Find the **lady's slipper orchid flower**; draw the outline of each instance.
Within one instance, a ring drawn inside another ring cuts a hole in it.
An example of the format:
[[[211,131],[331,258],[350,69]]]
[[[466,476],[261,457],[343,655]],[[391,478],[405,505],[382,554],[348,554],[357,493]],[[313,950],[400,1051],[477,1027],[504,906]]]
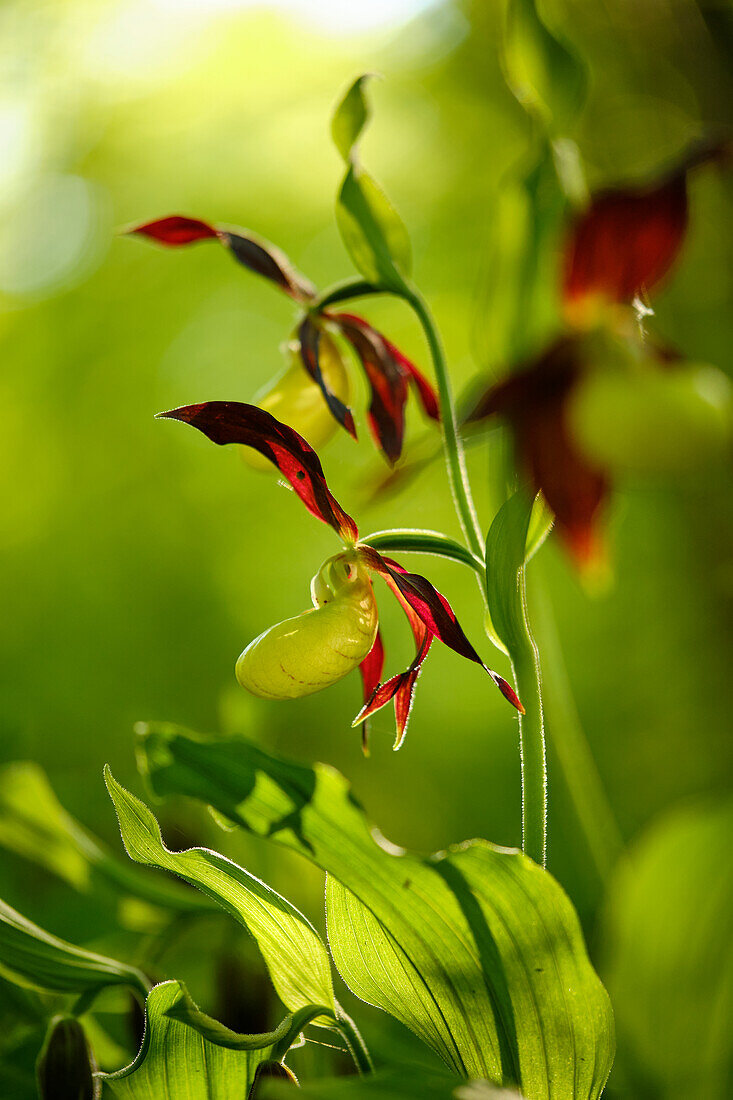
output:
[[[159,416],[191,424],[217,444],[236,444],[251,447],[278,468],[313,515],[333,527],[344,543],[344,550],[326,562],[311,583],[312,609],[269,628],[247,646],[237,661],[236,672],[240,684],[255,695],[270,699],[293,699],[319,691],[360,668],[365,702],[354,722],[355,726],[393,700],[396,720],[396,749],[404,739],[417,679],[434,638],[461,655],[484,668],[505,697],[523,714],[522,704],[507,681],[485,665],[463,631],[449,603],[426,578],[410,572],[359,539],[356,523],[341,507],[328,488],[317,454],[297,432],[257,406],[235,402],[211,402],[174,409]],[[416,642],[416,655],[408,669],[383,682],[384,653],[372,580],[376,574],[386,582],[407,614]],[[366,752],[366,726],[362,727]]]
[[[258,403],[279,416],[318,447],[329,438],[338,423],[356,439],[354,416],[348,404],[349,390],[340,350],[332,337],[341,336],[351,346],[366,375],[372,395],[367,419],[378,447],[391,465],[401,457],[404,434],[404,413],[410,386],[414,387],[426,416],[439,421],[438,402],[433,388],[415,365],[361,317],[318,308],[316,288],[292,266],[280,249],[244,230],[231,230],[182,216],[172,216],[135,226],[127,231],[173,248],[213,239],[228,249],[239,263],[274,283],[307,311],[292,344],[297,359]],[[323,404],[318,406],[316,386]]]
[[[725,147],[711,144],[689,154],[680,165],[651,186],[603,191],[592,197],[587,210],[573,220],[566,237],[562,292],[568,329],[545,349],[480,397],[466,421],[475,422],[496,414],[506,417],[512,427],[519,461],[555,513],[558,531],[579,565],[588,565],[599,553],[597,525],[616,470],[606,457],[612,453],[616,459],[630,430],[635,434],[636,461],[640,451],[638,420],[624,409],[623,392],[628,393],[627,407],[633,400],[646,400],[650,448],[654,431],[661,433],[660,404],[665,407],[666,431],[678,432],[696,449],[705,424],[721,444],[727,429],[727,387],[697,370],[680,362],[679,357],[644,340],[629,307],[665,277],[682,247],[688,220],[687,175],[692,168],[725,155]],[[610,430],[597,447],[588,445],[588,435],[602,424],[597,394],[611,394],[616,407],[605,410]],[[612,386],[594,387],[594,379],[605,375],[613,378]],[[652,386],[637,385],[639,375],[649,378]]]

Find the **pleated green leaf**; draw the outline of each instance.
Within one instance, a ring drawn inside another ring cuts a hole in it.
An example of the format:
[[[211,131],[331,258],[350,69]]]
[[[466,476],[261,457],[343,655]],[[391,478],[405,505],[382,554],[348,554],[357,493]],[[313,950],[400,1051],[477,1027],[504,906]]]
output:
[[[227,1100],[247,1100],[260,1067],[270,1061],[281,1062],[290,1048],[298,1039],[302,1029],[321,1008],[307,1009],[285,1020],[276,1031],[260,1035],[246,1036],[238,1035],[200,1011],[191,999],[181,982],[167,981],[155,987],[148,996],[146,1004],[144,1037],[139,1053],[130,1065],[114,1073],[99,1074],[108,1093],[123,1100]]]
[[[360,165],[358,159],[358,140],[369,117],[369,107],[363,91],[367,76],[361,75],[352,85],[335,111],[332,122],[332,137],[347,165],[347,171],[338,196],[336,207],[337,222],[345,245],[358,271],[374,286],[400,294],[406,292],[405,276],[409,275],[411,266],[411,248],[408,234],[404,224],[380,187]]]
[[[180,884],[136,867],[127,860],[114,857],[102,844],[65,810],[58,800],[44,771],[33,762],[15,762],[0,769],[0,846],[40,865],[82,893],[93,893],[96,882],[103,878],[127,894],[163,907],[183,911],[209,911],[215,908],[212,902]]]
[[[90,952],[59,939],[33,923],[0,899],[0,974],[13,983],[42,991],[76,994],[91,994],[108,986],[122,984],[147,992],[148,984],[143,974],[134,968],[110,958]]]
[[[377,839],[342,775],[323,764],[310,768],[277,760],[246,742],[202,740],[168,727],[149,727],[142,733],[140,761],[156,794],[183,794],[203,800],[231,821],[297,851],[328,872],[329,940],[334,959],[346,981],[358,995],[385,1009],[419,1034],[458,1075],[516,1086],[533,1100],[590,1100],[600,1095],[613,1057],[613,1024],[607,995],[589,963],[574,909],[555,879],[521,854],[477,840],[430,859],[398,852]]]
[[[293,1011],[315,1004],[322,1005],[335,1012],[330,962],[326,948],[312,925],[297,909],[268,886],[222,855],[203,848],[194,848],[178,853],[170,851],[163,842],[157,819],[144,804],[120,785],[106,767],[105,780],[116,810],[125,847],[132,860],[172,872],[205,893],[247,928],[256,941],[267,966],[276,991],[286,1007]]]

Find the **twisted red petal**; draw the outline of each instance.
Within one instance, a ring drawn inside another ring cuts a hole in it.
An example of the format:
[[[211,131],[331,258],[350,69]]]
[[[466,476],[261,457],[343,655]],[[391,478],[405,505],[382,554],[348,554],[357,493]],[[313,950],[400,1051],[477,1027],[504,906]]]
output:
[[[329,410],[339,424],[347,430],[352,437],[356,439],[357,435],[352,412],[329,388],[323,377],[319,360],[320,331],[311,318],[307,315],[300,325],[298,334],[302,361],[307,372],[319,387]]]
[[[257,406],[243,403],[215,401],[183,407],[157,415],[163,418],[174,419],[192,425],[217,444],[224,445],[232,443],[252,447],[273,463],[283,474],[307,508],[312,514],[334,528],[345,541],[354,542],[358,536],[357,524],[344,510],[329,491],[320,461],[316,453],[297,432]]]
[[[378,629],[373,647],[360,666],[360,671],[362,679],[364,707],[368,704],[379,685],[383,672],[385,655],[381,633]],[[364,753],[368,756],[368,738],[369,732],[368,715],[365,715],[362,725],[362,745]]]
[[[297,301],[309,301],[315,294],[315,286],[296,270],[281,250],[246,230],[230,230],[224,227],[218,227],[197,219],[177,215],[167,217],[132,227],[127,233],[143,236],[170,247],[184,246],[201,240],[216,239],[229,250],[238,262],[252,271],[269,279]]]
[[[408,376],[410,383],[414,386],[425,414],[430,418],[436,421],[440,421],[440,413],[437,395],[432,385],[411,360],[407,358],[404,354],[389,341],[383,337],[386,346],[393,357]]]
[[[409,572],[393,559],[384,557],[371,547],[363,546],[361,550],[363,559],[372,570],[382,576],[392,589],[408,615],[413,629],[418,650],[416,661],[406,672],[410,673],[419,667],[426,655],[433,638],[437,638],[454,651],[484,668],[507,700],[523,714],[524,709],[518,697],[509,683],[501,676],[486,666],[464,633],[447,599],[423,576]],[[413,679],[410,690],[410,699],[414,683]],[[399,682],[395,687],[395,691],[402,686]],[[386,702],[392,696],[387,694]]]

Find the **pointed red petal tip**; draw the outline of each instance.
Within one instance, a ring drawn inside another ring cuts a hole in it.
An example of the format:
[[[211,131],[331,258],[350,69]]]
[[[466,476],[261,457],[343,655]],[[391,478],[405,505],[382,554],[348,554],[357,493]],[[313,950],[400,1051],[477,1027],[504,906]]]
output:
[[[488,669],[486,669],[489,674],[503,695],[517,710],[522,715],[527,713],[517,694],[508,682],[502,677]]]
[[[270,280],[297,301],[308,301],[316,294],[316,287],[296,270],[281,250],[246,230],[232,231],[214,226],[201,220],[178,215],[173,215],[131,227],[125,233],[143,236],[169,247],[185,246],[201,240],[216,239],[227,248],[238,262],[250,270]]]
[[[311,514],[333,527],[346,542],[354,543],[359,536],[356,522],[343,509],[329,491],[318,455],[297,432],[257,406],[243,403],[216,401],[187,406],[158,414],[159,418],[179,420],[196,428],[218,445],[237,444],[252,447],[275,465],[288,481]]]
[[[383,673],[385,654],[381,633],[378,629],[373,647],[360,666],[363,689],[364,710],[378,687]],[[362,722],[362,748],[365,756],[369,755],[368,739],[369,735],[369,724],[365,717]],[[358,724],[361,719],[357,717],[352,725]]]
[[[348,313],[328,314],[352,346],[360,361],[370,386],[371,396],[368,418],[371,432],[378,446],[390,464],[395,464],[403,453],[405,408],[410,384],[414,387],[427,415],[434,419],[440,419],[437,397],[429,382],[407,357],[362,318]]]
[[[174,215],[133,226],[123,232],[127,234],[143,236],[170,247],[184,246],[202,240],[219,237],[217,231],[213,226],[200,220],[178,215]]]

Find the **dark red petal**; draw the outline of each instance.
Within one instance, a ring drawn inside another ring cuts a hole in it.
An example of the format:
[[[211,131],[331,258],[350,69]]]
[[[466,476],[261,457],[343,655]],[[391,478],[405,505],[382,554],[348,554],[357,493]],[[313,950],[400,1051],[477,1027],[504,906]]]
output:
[[[355,541],[359,533],[354,521],[341,507],[329,491],[319,458],[316,453],[297,432],[257,406],[236,402],[215,401],[180,408],[157,415],[163,418],[175,419],[194,426],[216,444],[223,445],[233,443],[252,447],[273,463],[280,470],[311,513],[334,528],[345,541]]]
[[[299,337],[301,356],[305,368],[307,372],[319,387],[329,410],[339,424],[346,429],[353,438],[357,438],[353,415],[350,409],[328,388],[321,371],[319,360],[320,331],[310,317],[306,316],[299,328]]]
[[[194,242],[218,237],[218,233],[214,227],[202,221],[182,216],[170,216],[132,227],[126,233],[144,236],[165,245],[172,247],[187,245]]]
[[[522,704],[508,683],[496,673],[486,666],[464,633],[447,599],[423,576],[409,572],[393,559],[384,557],[372,548],[364,546],[362,550],[363,559],[371,569],[381,575],[396,591],[403,604],[407,604],[419,621],[425,628],[430,638],[437,638],[460,655],[482,666],[505,696],[520,712],[524,712]],[[414,625],[418,647],[422,649],[422,641]]]
[[[683,169],[659,185],[646,188],[609,190],[598,194],[571,229],[565,252],[564,297],[569,304],[589,295],[600,295],[616,302],[628,303],[643,291],[652,289],[669,271],[683,243],[688,217],[686,173]]]
[[[371,400],[368,416],[371,431],[378,445],[390,463],[394,464],[401,455],[404,435],[404,411],[408,390],[408,375],[393,356],[382,336],[360,318],[347,314],[329,315],[339,326],[343,335],[352,345],[367,376],[371,391]]]
[[[297,301],[308,301],[316,294],[316,287],[295,269],[283,252],[275,246],[245,231],[230,232],[222,230],[219,235],[223,243],[229,247],[236,260],[250,270],[271,280]]]
[[[383,672],[385,655],[381,633],[378,629],[373,647],[360,666],[360,671],[362,679],[364,706],[368,703],[378,686]],[[369,724],[366,716],[362,723],[362,747],[365,755],[369,754],[368,740],[369,736]]]
[[[566,424],[566,402],[583,370],[579,341],[564,337],[531,365],[493,388],[479,401],[470,418],[477,420],[497,412],[506,415],[513,427],[519,460],[529,475],[536,490],[541,490],[555,515],[558,532],[579,564],[586,565],[599,554],[598,520],[610,488],[608,479],[604,472],[590,464],[576,446]]]
[[[389,341],[383,337],[386,346],[393,357],[408,376],[418,395],[425,414],[433,420],[440,421],[439,403],[436,393],[431,384],[413,363]]]
[[[381,633],[378,629],[373,647],[360,666],[360,671],[363,684],[363,698],[366,705],[379,684],[383,672],[385,656]]]
[[[424,629],[423,636],[413,661],[406,671],[392,677],[383,684],[377,686],[354,721],[354,725],[366,720],[393,699],[396,723],[396,737],[394,745],[395,750],[399,749],[405,738],[416,685],[424,661],[432,643],[432,636]]]
[[[128,233],[144,236],[171,247],[184,246],[204,239],[216,239],[229,250],[238,262],[252,271],[269,279],[297,301],[306,301],[312,298],[316,291],[314,286],[294,268],[286,256],[275,246],[244,230],[231,231],[202,221],[181,216],[170,216],[131,228]]]

